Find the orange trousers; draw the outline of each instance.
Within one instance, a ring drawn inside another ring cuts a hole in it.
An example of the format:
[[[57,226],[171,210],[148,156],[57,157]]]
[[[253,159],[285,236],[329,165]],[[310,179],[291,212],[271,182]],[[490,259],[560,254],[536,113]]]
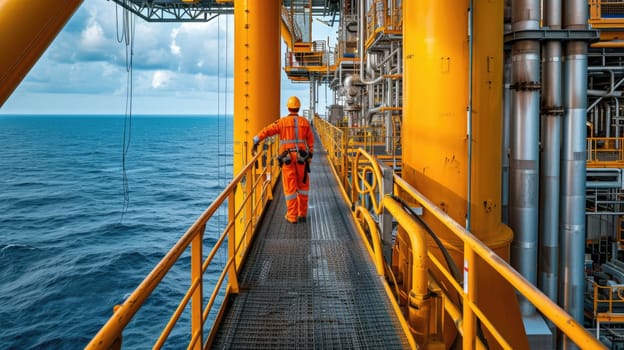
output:
[[[305,173],[306,169],[305,164],[301,164],[297,163],[295,153],[291,153],[291,163],[288,165],[284,164],[282,167],[282,180],[287,210],[286,217],[287,221],[296,222],[299,217],[306,217],[308,208],[308,196],[310,180],[309,174]],[[304,177],[306,181],[304,182]]]

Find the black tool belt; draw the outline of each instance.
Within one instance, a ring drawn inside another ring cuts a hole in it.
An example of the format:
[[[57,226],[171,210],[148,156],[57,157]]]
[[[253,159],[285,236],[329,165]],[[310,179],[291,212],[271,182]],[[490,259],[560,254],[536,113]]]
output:
[[[291,156],[290,158],[290,153],[297,153],[297,162],[300,164],[305,164],[306,160],[310,157],[309,153],[305,150],[295,148],[291,148],[286,150],[277,156],[279,166],[286,165],[290,165],[292,161]]]
[[[291,163],[290,150],[286,150],[277,156],[278,163],[280,167],[285,164],[286,165],[290,165]]]

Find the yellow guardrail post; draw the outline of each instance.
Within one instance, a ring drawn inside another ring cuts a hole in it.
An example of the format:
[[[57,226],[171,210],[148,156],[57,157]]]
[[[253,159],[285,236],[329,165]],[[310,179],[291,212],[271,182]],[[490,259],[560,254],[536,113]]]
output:
[[[345,188],[348,184],[348,149],[348,145],[347,141],[348,137],[347,133],[340,129],[340,140],[339,149],[341,153],[341,161],[342,169],[340,174],[343,180],[343,185]]]
[[[353,209],[353,205],[355,205],[358,201],[358,195],[356,189],[357,183],[359,179],[357,175],[358,164],[356,162],[359,160],[355,157],[352,157],[349,163],[350,164],[349,171],[351,178],[350,189],[349,193],[350,195],[350,199]]]
[[[195,350],[201,350],[203,342],[203,324],[202,317],[203,305],[202,301],[203,297],[202,268],[202,256],[203,236],[205,229],[205,225],[202,225],[193,239],[191,245],[191,284],[197,283],[197,286],[192,294],[191,301],[191,309],[192,337],[195,341],[192,348]]]
[[[228,197],[228,217],[230,218],[231,226],[226,234],[228,238],[228,256],[234,259],[231,267],[228,271],[228,282],[232,293],[237,294],[239,291],[238,279],[237,276],[238,268],[236,256],[236,243],[237,241],[235,237],[236,233],[236,204],[235,200],[236,196],[236,190],[233,190]]]
[[[420,225],[406,212],[398,201],[386,195],[382,200],[383,207],[387,208],[390,213],[398,222],[400,227],[402,227],[409,238],[412,250],[412,265],[411,278],[412,284],[409,293],[409,307],[408,316],[410,325],[413,333],[416,333],[417,341],[420,344],[426,344],[428,335],[429,317],[430,308],[428,294],[427,244],[426,245],[425,233]]]
[[[475,255],[473,250],[465,246],[464,249],[464,292],[466,300],[463,303],[463,341],[462,345],[463,349],[474,349],[475,345],[476,331],[476,318],[471,306],[476,303],[475,297],[476,295],[475,270]]]
[[[252,169],[246,173],[245,179],[245,190],[246,196],[251,196],[251,199],[247,200],[245,204],[245,215],[244,222],[251,223],[246,227],[244,227],[242,231],[244,236],[245,241],[245,245],[248,245],[250,237],[251,226],[249,226],[253,224],[253,204],[255,200],[254,195],[254,189],[253,185],[255,176]]]

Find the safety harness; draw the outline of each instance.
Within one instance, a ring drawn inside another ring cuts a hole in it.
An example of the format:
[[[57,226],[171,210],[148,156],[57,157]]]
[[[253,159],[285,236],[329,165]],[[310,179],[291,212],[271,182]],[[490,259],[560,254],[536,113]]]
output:
[[[294,114],[294,122],[295,140],[280,140],[280,145],[287,144],[293,144],[296,146],[294,148],[290,148],[284,151],[278,158],[280,165],[283,163],[289,165],[291,161],[290,157],[288,157],[291,152],[296,152],[297,156],[297,161],[301,164],[306,164],[306,165],[303,177],[303,183],[307,183],[307,173],[310,171],[309,166],[307,159],[310,155],[309,146],[306,139],[299,139],[299,127],[298,122],[299,116]],[[305,155],[301,155],[301,151],[298,147],[299,143],[304,143],[305,147]]]

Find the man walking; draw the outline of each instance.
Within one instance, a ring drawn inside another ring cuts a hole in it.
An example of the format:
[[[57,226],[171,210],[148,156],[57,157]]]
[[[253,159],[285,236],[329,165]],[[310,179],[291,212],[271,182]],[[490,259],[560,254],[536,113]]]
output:
[[[262,129],[253,139],[252,155],[256,153],[259,142],[270,136],[278,134],[280,138],[280,143],[278,161],[282,170],[282,180],[287,209],[285,218],[289,223],[305,222],[307,218],[309,183],[308,173],[310,169],[309,165],[313,154],[314,142],[314,137],[307,119],[298,115],[301,104],[297,96],[293,96],[288,99],[287,104],[289,114]]]

